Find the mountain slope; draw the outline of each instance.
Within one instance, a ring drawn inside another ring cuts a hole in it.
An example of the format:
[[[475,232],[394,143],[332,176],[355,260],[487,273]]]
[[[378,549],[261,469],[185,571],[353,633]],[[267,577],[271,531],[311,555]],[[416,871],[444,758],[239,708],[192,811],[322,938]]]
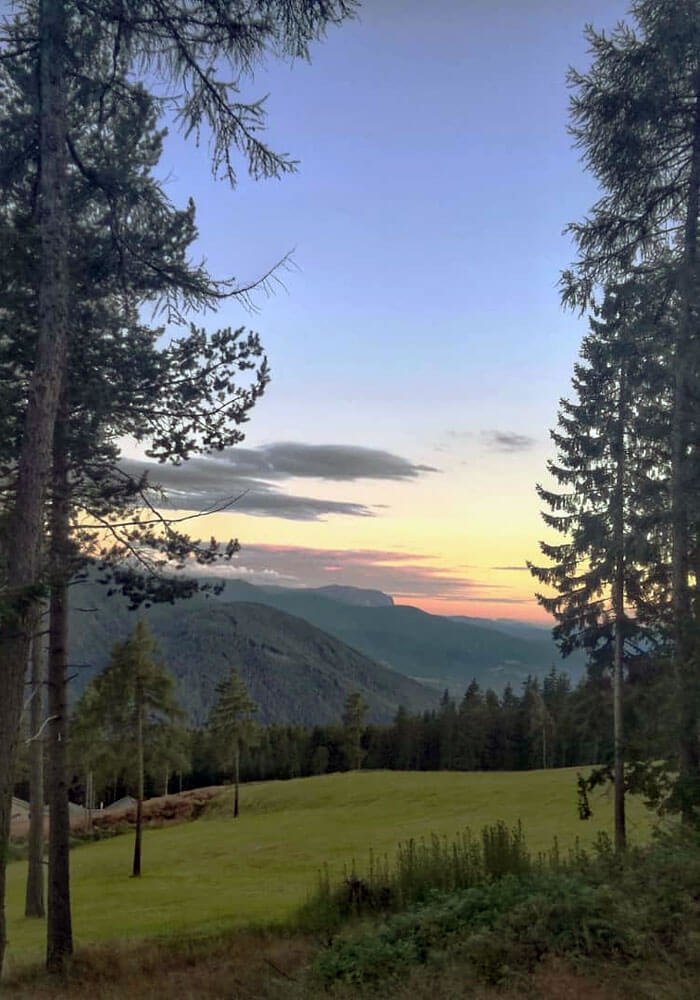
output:
[[[481,684],[500,690],[508,682],[518,686],[529,673],[543,675],[555,664],[575,674],[580,665],[577,661],[563,662],[548,633],[526,626],[526,637],[500,630],[494,626],[432,615],[410,606],[392,605],[364,606],[357,600],[350,604],[313,590],[256,587],[241,581],[228,581],[219,599],[225,603],[241,601],[264,603],[304,619],[374,659],[404,674],[459,693],[475,676]]]
[[[259,704],[259,721],[313,724],[339,721],[348,691],[359,690],[369,707],[368,719],[387,722],[401,703],[414,712],[436,706],[434,693],[406,677],[376,663],[303,620],[262,604],[227,603],[198,596],[174,605],[158,605],[139,613],[147,620],[156,637],[164,661],[177,679],[179,698],[195,723],[203,723],[212,705],[216,683],[233,666],[238,667],[254,700]],[[117,595],[106,597],[106,590],[95,583],[75,586],[71,595],[70,660],[77,669],[76,695],[92,676],[106,665],[113,644],[129,636],[138,614],[128,611],[124,599]]]

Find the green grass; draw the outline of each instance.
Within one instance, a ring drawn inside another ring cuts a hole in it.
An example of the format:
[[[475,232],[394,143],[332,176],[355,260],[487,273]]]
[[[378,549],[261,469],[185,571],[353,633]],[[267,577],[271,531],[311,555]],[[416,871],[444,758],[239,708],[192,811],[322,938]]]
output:
[[[477,834],[483,826],[501,819],[511,826],[521,819],[530,851],[548,850],[555,835],[564,850],[578,838],[590,844],[601,829],[611,833],[611,802],[603,795],[594,801],[594,818],[583,824],[576,815],[575,769],[518,773],[453,773],[363,772],[247,785],[242,788],[241,815],[235,823],[221,807],[196,822],[145,831],[143,875],[139,881],[129,878],[133,838],[124,836],[80,847],[71,854],[75,942],[79,945],[180,935],[207,935],[237,927],[265,925],[289,919],[315,886],[319,869],[326,862],[332,874],[354,859],[363,866],[369,852],[394,854],[398,841],[434,834],[451,836],[469,826]],[[8,869],[8,971],[43,958],[44,923],[22,917],[26,864],[15,861]],[[629,832],[634,842],[646,840],[652,821],[638,801],[630,803]]]

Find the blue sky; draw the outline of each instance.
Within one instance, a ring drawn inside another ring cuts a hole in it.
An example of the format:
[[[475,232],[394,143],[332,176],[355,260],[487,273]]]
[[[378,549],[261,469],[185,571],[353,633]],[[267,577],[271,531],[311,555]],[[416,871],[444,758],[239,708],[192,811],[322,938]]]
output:
[[[626,12],[617,0],[500,0],[406,0],[400,3],[365,2],[358,19],[332,31],[314,50],[310,65],[272,62],[242,87],[244,96],[268,94],[269,144],[299,160],[299,172],[278,181],[252,182],[243,166],[236,191],[211,178],[205,150],[171,133],[161,169],[176,204],[191,195],[197,204],[201,252],[216,275],[251,280],[291,249],[295,267],[281,275],[287,289],[258,298],[254,317],[232,302],[209,324],[251,326],[262,334],[273,372],[272,384],[251,418],[245,447],[256,450],[279,442],[378,449],[430,470],[395,479],[362,474],[339,481],[314,468],[284,478],[278,489],[367,507],[372,516],[329,512],[310,521],[240,510],[216,527],[236,534],[291,583],[320,583],[332,572],[338,582],[387,583],[371,558],[361,579],[357,571],[358,550],[415,554],[414,579],[390,580],[397,597],[433,610],[481,614],[498,586],[493,614],[533,617],[532,583],[521,569],[493,571],[494,564],[521,567],[542,536],[533,484],[542,477],[558,400],[567,390],[585,321],[561,311],[556,281],[574,252],[562,228],[585,213],[597,196],[567,133],[566,67],[588,65],[583,24],[611,28]],[[333,571],[293,572],[274,551],[287,548],[348,553],[347,565],[335,558]],[[421,591],[420,573],[464,581],[464,585]]]

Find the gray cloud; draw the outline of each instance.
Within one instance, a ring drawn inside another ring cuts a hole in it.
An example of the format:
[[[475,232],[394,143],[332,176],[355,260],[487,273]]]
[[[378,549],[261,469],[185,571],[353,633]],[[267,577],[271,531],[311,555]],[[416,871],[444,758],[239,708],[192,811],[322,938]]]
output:
[[[508,571],[529,572],[527,565],[506,565],[504,566],[491,566],[490,569],[496,571]]]
[[[286,493],[263,481],[234,475],[219,468],[220,463],[204,459],[194,459],[177,467],[140,461],[122,460],[121,469],[136,478],[146,472],[153,487],[161,487],[165,493],[155,500],[156,505],[171,509],[205,511],[224,507],[229,501],[231,510],[256,516],[271,516],[294,520],[312,521],[331,515],[370,517],[375,515],[375,510],[363,504],[325,499]]]
[[[201,511],[218,507],[225,499],[236,497],[235,510],[259,516],[273,516],[295,520],[317,520],[328,515],[371,517],[384,507],[286,493],[275,484],[289,478],[308,478],[347,482],[363,479],[386,480],[411,480],[426,472],[438,471],[429,466],[419,465],[386,451],[346,445],[310,445],[292,442],[282,442],[255,449],[233,448],[214,455],[194,458],[177,467],[146,461],[124,459],[120,464],[123,470],[134,477],[148,471],[149,483],[163,488],[165,495],[160,502],[171,508]]]
[[[483,430],[479,433],[469,430],[448,429],[445,434],[446,439],[456,447],[458,443],[466,443],[474,441],[491,450],[503,452],[515,452],[529,449],[536,443],[536,439],[530,436],[511,431],[505,431],[494,429]],[[438,445],[435,450],[453,450],[450,446]]]
[[[383,450],[347,445],[313,445],[291,442],[279,442],[249,452],[266,463],[265,468],[271,469],[276,477],[307,477],[338,481],[348,481],[361,479],[398,480],[414,479],[424,473],[438,471],[434,467],[412,463],[404,458]],[[232,453],[233,462],[237,461],[235,449]],[[262,468],[258,473],[264,475]]]
[[[481,440],[490,448],[498,451],[513,452],[526,450],[532,447],[535,443],[535,439],[529,436],[509,431],[487,430],[481,432]]]
[[[258,477],[264,480],[282,480],[290,478],[313,478],[332,481],[353,481],[363,479],[386,480],[412,480],[424,473],[438,471],[432,466],[415,464],[397,455],[383,450],[349,445],[314,445],[297,442],[278,442],[253,449],[238,447],[225,450],[215,456],[194,461],[206,462],[212,474],[233,474],[245,477]]]

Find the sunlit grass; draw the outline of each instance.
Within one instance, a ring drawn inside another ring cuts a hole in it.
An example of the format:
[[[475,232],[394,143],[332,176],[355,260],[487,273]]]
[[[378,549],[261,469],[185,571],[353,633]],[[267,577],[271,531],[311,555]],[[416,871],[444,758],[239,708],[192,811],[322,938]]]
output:
[[[333,874],[354,859],[363,865],[369,852],[393,854],[398,841],[435,833],[451,836],[468,826],[478,833],[485,824],[501,819],[510,825],[521,819],[529,849],[534,853],[549,848],[555,835],[564,850],[578,839],[589,844],[600,830],[611,832],[611,802],[603,796],[594,801],[594,818],[584,823],[577,819],[575,769],[518,773],[462,773],[362,772],[242,786],[242,816],[232,821],[226,800],[196,822],[145,831],[143,875],[139,881],[129,878],[132,837],[122,836],[78,848],[71,855],[75,939],[80,944],[186,934],[205,935],[236,927],[265,925],[287,920],[315,885],[319,867],[327,862]],[[8,866],[8,969],[43,958],[44,922],[23,918],[26,864],[18,862]],[[630,837],[638,843],[647,838],[652,822],[639,802],[630,803]]]

